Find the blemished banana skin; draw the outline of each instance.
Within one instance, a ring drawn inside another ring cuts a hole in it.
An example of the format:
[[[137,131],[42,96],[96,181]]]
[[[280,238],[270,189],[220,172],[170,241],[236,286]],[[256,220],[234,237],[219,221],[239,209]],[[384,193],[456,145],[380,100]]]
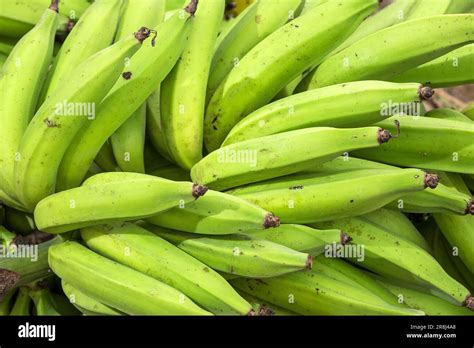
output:
[[[87,295],[106,305],[131,315],[213,315],[199,307],[186,296],[179,291],[155,279],[99,255],[76,242],[67,241],[51,248],[48,257],[50,267],[61,279],[82,291]]]
[[[204,143],[209,152],[216,150],[221,144],[232,127],[242,118],[267,103],[286,85],[306,69],[320,61],[333,49],[355,30],[365,17],[374,11],[379,3],[375,1],[357,0],[355,1],[329,1],[315,7],[303,15],[291,21],[274,32],[258,44],[241,59],[238,66],[232,69],[216,90],[208,105],[204,122]],[[286,42],[286,49],[281,49],[281,42]],[[318,26],[314,25],[317,20]]]
[[[208,186],[213,189],[222,190],[293,173],[304,170],[310,167],[338,157],[342,153],[363,148],[377,147],[392,139],[392,134],[380,128],[372,127],[349,128],[345,129],[326,127],[312,127],[259,138],[252,139],[223,147],[209,154],[190,169],[192,181]]]

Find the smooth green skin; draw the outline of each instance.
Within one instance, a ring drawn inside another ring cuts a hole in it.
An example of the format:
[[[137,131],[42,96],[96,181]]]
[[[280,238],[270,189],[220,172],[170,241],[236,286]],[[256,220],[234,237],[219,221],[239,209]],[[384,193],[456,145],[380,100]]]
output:
[[[411,308],[425,312],[429,316],[472,316],[474,313],[468,309],[453,304],[430,294],[430,293],[408,288],[409,287],[398,286],[390,283],[388,279],[381,278],[379,281],[381,285],[385,287],[396,296],[402,298],[404,303]]]
[[[379,81],[361,81],[331,86],[301,93],[282,99],[267,105],[255,111],[237,123],[227,136],[222,145],[223,146],[254,138],[310,127],[360,127],[369,126],[384,119],[381,108],[389,100],[395,105],[401,104],[414,105],[419,101],[419,84],[415,83],[397,84]]]
[[[173,165],[170,165],[162,167],[149,171],[147,174],[175,181],[191,181],[190,174],[189,172],[177,166]]]
[[[330,176],[290,178],[284,182],[276,182],[277,188],[268,188],[264,191],[242,193],[237,189],[232,193],[272,212],[281,219],[281,223],[295,223],[300,224],[344,218],[364,214],[375,210],[402,196],[407,193],[424,190],[424,172],[416,169],[405,169],[403,170],[362,170],[357,173],[353,171],[346,173],[338,173]]]
[[[191,178],[195,182],[207,185],[211,188],[218,190],[222,190],[289,174],[304,170],[318,164],[335,158],[342,153],[359,149],[376,147],[380,145],[377,139],[380,128],[374,127],[368,127],[341,129],[325,127],[314,127],[253,139],[226,146],[211,153],[204,158],[191,169]]]
[[[468,117],[462,113],[458,111],[452,109],[444,108],[440,108],[438,109],[433,109],[426,113],[425,116],[434,118],[450,120],[464,122],[471,125],[473,124],[473,121]]]
[[[474,121],[474,102],[472,102],[463,110],[463,114],[465,115],[473,121]]]
[[[394,116],[375,125],[396,133],[393,121],[399,119],[401,132],[399,138],[386,144],[378,149],[367,149],[355,151],[351,155],[362,158],[400,166],[421,168],[469,174],[474,174],[474,132],[474,123],[470,124],[463,122],[439,119],[427,117],[407,116],[398,117]]]
[[[26,235],[36,230],[36,228],[33,217],[32,215],[7,207],[5,214],[5,225],[9,227],[9,229],[23,235]]]
[[[215,314],[234,315],[247,315],[251,309],[250,304],[240,297],[235,291],[220,275],[203,263],[151,232],[139,226],[132,224],[116,224],[90,227],[81,230],[81,234],[88,247],[102,255],[165,283],[181,291],[199,305]]]
[[[72,19],[79,19],[84,13],[91,5],[91,1],[87,0],[60,0],[59,5],[59,13],[64,15]],[[51,0],[28,0],[32,3],[36,3],[40,5],[45,7],[49,6]]]
[[[253,3],[248,7],[236,18],[236,22],[228,32],[220,34],[225,35],[217,48],[212,58],[211,69],[207,86],[207,94],[209,100],[220,84],[231,70],[235,68],[236,62],[240,61],[250,50],[269,35],[282,26],[290,20],[290,14],[295,15],[295,11],[301,6],[302,0],[260,0]]]
[[[148,223],[168,228],[187,232],[214,235],[223,235],[247,232],[250,230],[261,230],[265,228],[264,225],[265,217],[271,213],[240,198],[228,194],[215,191],[208,191],[204,196],[197,200],[188,204],[168,210],[147,219]]]
[[[111,147],[110,142],[105,142],[97,154],[94,161],[102,170],[108,172],[121,171],[115,159],[112,148]]]
[[[16,44],[13,50],[9,55],[0,73],[0,93],[1,97],[0,112],[0,137],[1,141],[0,158],[0,180],[2,188],[9,196],[16,198],[14,178],[14,168],[21,140],[30,120],[33,116],[39,93],[47,73],[53,54],[54,39],[59,16],[54,10],[46,9],[37,25]]]
[[[465,300],[469,292],[465,287],[447,274],[442,267],[427,251],[402,237],[396,235],[395,229],[390,226],[381,226],[367,219],[363,216],[333,221],[315,223],[309,226],[323,229],[334,228],[339,228],[352,237],[352,244],[364,245],[364,260],[350,259],[350,261],[382,276],[420,285],[437,288],[459,304]]]
[[[472,27],[474,15],[470,14],[462,14],[458,15],[440,15],[402,22],[374,33],[358,41],[345,49],[325,60],[312,74],[308,75],[298,88],[298,90],[312,89],[345,82],[361,80],[384,80],[389,79],[403,72],[435,59],[457,48],[474,41],[474,31]]]
[[[53,296],[49,289],[40,289],[38,290],[30,290],[29,294],[34,303],[36,315],[39,316],[59,316],[61,315],[56,308]]]
[[[147,100],[147,123],[146,125],[148,138],[157,152],[167,160],[171,161],[171,156],[169,151],[161,121],[161,116],[160,99],[161,89],[160,87],[153,92]]]
[[[406,71],[391,78],[390,80],[396,82],[418,82],[424,84],[428,84],[434,88],[454,86],[474,83],[474,75],[472,72],[472,66],[474,66],[474,44],[469,44],[452,51],[427,63]]]
[[[0,53],[5,56],[8,56],[13,49],[17,42],[13,39],[4,37],[0,37]]]
[[[71,74],[78,65],[88,58],[112,44],[119,19],[120,11],[122,0],[98,0],[93,3],[74,26],[72,31],[68,35],[55,58],[47,79],[43,87],[39,101],[39,105],[56,93],[56,91],[68,87]],[[130,34],[140,28],[139,25],[128,33]],[[100,32],[100,36],[96,34]]]
[[[204,141],[208,151],[212,151],[218,148],[227,134],[238,121],[255,110],[269,102],[280,90],[309,67],[318,63],[351,33],[355,30],[365,17],[375,10],[378,2],[374,0],[357,0],[353,1],[329,1],[313,8],[304,15],[297,18],[275,31],[249,51],[239,63],[238,69],[233,69],[217,89],[208,105],[204,122]]]
[[[0,305],[0,316],[8,316],[10,312],[10,310],[13,305],[13,298],[16,292],[16,290],[12,290],[7,293],[2,297],[0,297],[1,298]]]
[[[75,306],[79,307],[78,309],[82,312],[83,309],[96,314],[97,315],[105,315],[114,316],[123,315],[123,313],[103,304],[87,295],[81,291],[75,288],[68,283],[63,280],[61,280],[62,289],[71,303]]]
[[[110,140],[115,158],[120,167],[123,171],[145,173],[144,153],[146,121],[146,102],[137,109],[111,137]],[[121,21],[116,36],[116,40],[141,27],[153,28],[163,21],[165,10],[165,1],[153,0],[129,0],[125,5],[121,18]]]
[[[89,296],[108,306],[112,307],[131,315],[210,315],[212,314],[200,308],[184,295],[177,290],[159,281],[125,266],[105,258],[95,253],[75,242],[67,241],[51,248],[49,252],[49,264],[55,273],[66,282],[79,289]]]
[[[120,75],[125,57],[128,57],[138,50],[140,43],[134,36],[134,34],[99,52],[87,59],[75,69],[70,79],[69,88],[60,90],[45,103],[41,107],[36,113],[26,130],[22,139],[19,152],[22,158],[15,163],[16,188],[19,198],[27,208],[33,211],[37,203],[42,199],[55,192],[58,171],[61,160],[69,145],[73,140],[76,133],[88,123],[93,123],[84,115],[62,115],[57,113],[57,106],[65,101],[70,105],[76,105],[75,103],[86,103],[90,106],[98,104],[108,92]]]
[[[191,31],[182,55],[180,59],[161,85],[161,122],[169,151],[172,158],[179,166],[185,169],[189,169],[203,157],[203,124],[206,102],[206,87],[216,40],[222,19],[222,14],[225,8],[225,2],[221,0],[200,0],[194,17]]]
[[[284,224],[276,228],[272,229],[248,231],[243,234],[252,239],[265,240],[284,246],[297,251],[307,253],[314,257],[324,252],[324,249],[326,245],[334,243],[340,243],[341,237],[341,231],[336,229],[328,230],[319,230],[311,228],[307,226],[301,225]]]
[[[10,316],[29,316],[30,314],[30,306],[31,300],[29,292],[30,292],[28,288],[26,287],[21,287],[19,290],[15,300],[14,304],[10,313]]]
[[[233,286],[247,293],[275,304],[286,309],[305,315],[423,315],[423,312],[398,307],[390,305],[371,292],[367,290],[327,276],[315,270],[300,272],[295,272],[278,277],[266,279],[251,279],[239,278],[230,281]]]
[[[269,241],[258,239],[252,239],[244,235],[220,236],[216,236],[198,235],[150,226],[149,228],[157,235],[167,240],[212,268],[227,274],[255,278],[263,278],[272,277],[287,273],[310,268],[310,264],[311,258],[309,254],[299,252],[278,244]]]
[[[39,230],[51,233],[61,233],[96,224],[124,221],[137,220],[152,216],[158,213],[195,200],[192,194],[193,184],[188,182],[175,182],[143,174],[129,175],[133,173],[112,172],[98,174],[90,178],[80,187],[64,191],[51,195],[39,202],[35,210],[35,221]]]
[[[130,80],[119,78],[108,94],[96,109],[96,118],[80,129],[64,155],[58,174],[58,189],[64,189],[79,186],[97,154],[106,141],[133,113],[139,107],[143,104],[151,93],[155,90],[171,69],[180,56],[186,40],[191,21],[187,12],[183,15],[179,12],[167,21],[159,24],[155,29],[157,33],[155,46],[152,46],[150,37],[141,48],[128,62],[128,66],[124,67],[123,72],[132,72]]]
[[[450,6],[452,2],[457,0],[438,0],[434,1],[424,0],[417,0],[414,5],[412,9],[409,13],[407,19],[410,20],[422,18],[437,15],[447,14]]]
[[[474,243],[472,242],[474,239],[474,216],[470,215],[466,216],[459,216],[448,214],[439,214],[432,214],[441,231],[451,246],[458,248],[459,256],[470,272],[474,274]],[[462,180],[460,175],[453,173],[443,173],[442,177],[447,185],[452,187],[466,194],[470,194],[469,190]]]

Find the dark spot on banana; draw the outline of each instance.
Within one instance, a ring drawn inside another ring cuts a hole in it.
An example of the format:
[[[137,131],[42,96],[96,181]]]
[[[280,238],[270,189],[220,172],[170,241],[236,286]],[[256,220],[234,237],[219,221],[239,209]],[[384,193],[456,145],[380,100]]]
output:
[[[129,80],[131,78],[132,74],[131,72],[124,72],[123,74],[122,72],[122,76],[125,80]]]
[[[60,128],[60,125],[58,124],[54,121],[47,118],[44,121],[44,122],[47,126],[49,128]]]
[[[295,185],[297,186],[293,186],[289,187],[289,190],[300,190],[304,188],[304,186],[302,185]]]
[[[203,270],[205,272],[209,272],[209,268],[208,267],[204,267]]]

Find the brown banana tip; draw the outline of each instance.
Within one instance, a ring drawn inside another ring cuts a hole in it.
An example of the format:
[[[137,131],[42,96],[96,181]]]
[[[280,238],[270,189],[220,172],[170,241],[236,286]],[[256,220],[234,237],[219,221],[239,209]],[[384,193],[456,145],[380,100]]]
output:
[[[429,173],[426,173],[424,178],[425,188],[429,188],[433,189],[437,187],[440,180],[438,175]]]
[[[312,269],[313,263],[313,257],[310,255],[308,255],[306,262],[306,269]]]
[[[183,9],[187,12],[192,16],[194,16],[195,12],[196,12],[199,0],[191,0],[190,3]]]
[[[192,190],[192,194],[195,199],[197,199],[205,194],[208,190],[209,189],[205,186],[196,184],[193,184]]]
[[[275,316],[276,314],[273,309],[266,305],[261,305],[258,310],[258,316]]]
[[[420,86],[418,93],[420,100],[427,100],[431,98],[435,93],[435,91],[429,86]]]
[[[145,27],[141,27],[138,31],[134,33],[135,38],[141,43],[150,36],[150,35],[153,31],[156,35],[156,31],[150,29]]]
[[[465,213],[468,214],[474,215],[474,202],[473,200],[469,200],[467,204],[467,205]]]
[[[380,145],[381,144],[388,142],[390,139],[397,138],[400,136],[400,123],[398,120],[394,120],[394,124],[396,128],[397,131],[397,135],[395,135],[391,134],[391,132],[387,130],[379,128],[377,136],[377,139]]]
[[[247,316],[256,316],[256,313],[254,309],[250,309],[248,313],[247,312]]]
[[[343,245],[345,245],[349,243],[353,240],[350,236],[343,232],[341,232],[340,235],[340,243]]]
[[[20,280],[20,274],[17,273],[9,270],[4,269],[0,269],[0,301],[5,296],[8,291],[14,287],[16,283]]]
[[[277,217],[270,213],[265,216],[264,223],[263,225],[265,229],[270,228],[275,228],[280,226],[280,218]]]
[[[73,29],[75,26],[75,22],[73,20],[69,20],[67,24],[66,29],[67,33],[70,33]]]
[[[235,1],[231,1],[226,4],[225,11],[230,11],[236,8],[237,5]]]
[[[471,310],[474,310],[474,297],[469,294],[468,296],[467,294],[465,301],[464,299],[463,306],[464,306]]]
[[[50,3],[49,9],[58,13],[59,11],[59,5],[58,7],[59,0],[52,0],[51,5]]]

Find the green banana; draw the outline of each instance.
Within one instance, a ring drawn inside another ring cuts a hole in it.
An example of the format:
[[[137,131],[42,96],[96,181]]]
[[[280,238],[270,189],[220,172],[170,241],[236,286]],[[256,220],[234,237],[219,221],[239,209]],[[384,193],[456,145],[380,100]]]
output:
[[[0,36],[0,53],[6,56],[8,56],[11,52],[17,43],[17,40],[12,38]]]
[[[179,248],[214,269],[223,272],[230,274],[253,278],[263,278],[274,277],[283,274],[297,271],[312,267],[312,257],[308,254],[299,252],[275,243],[264,240],[252,239],[243,235],[223,236],[215,236],[199,235],[170,230],[151,225],[148,225],[148,229],[160,237],[174,244]]]
[[[22,37],[40,22],[45,9],[49,6],[53,6],[58,13],[58,4],[59,0],[52,0],[44,1],[44,4],[31,3],[31,0],[16,0],[14,1],[2,1],[2,9],[0,15],[0,35],[18,39]],[[62,14],[57,14],[58,19],[54,24],[54,29],[59,34],[66,35],[72,25],[72,21],[66,16]]]
[[[403,116],[398,118],[401,130],[399,139],[384,145],[382,149],[367,149],[355,151],[352,155],[375,161],[407,167],[419,167],[428,169],[474,174],[474,144],[472,140],[474,136],[474,123],[463,122],[426,117],[408,116]],[[393,130],[392,124],[395,116],[375,124],[389,130]]]
[[[3,54],[0,53],[0,70],[4,68],[3,67],[7,59],[7,56]]]
[[[237,17],[236,22],[221,40],[212,58],[211,71],[207,85],[207,95],[209,100],[220,84],[232,69],[238,66],[239,61],[255,46],[276,30],[295,17],[295,13],[302,3],[302,0],[285,0],[281,1],[267,0],[260,0],[253,3],[248,7]],[[220,36],[225,35],[222,32]]]
[[[260,230],[279,226],[279,219],[269,212],[240,198],[228,194],[215,191],[208,191],[205,196],[198,200],[163,212],[148,218],[147,222],[156,225],[176,230],[195,233],[215,235],[222,235],[239,233],[243,233],[252,230]]]
[[[436,175],[427,174],[421,170],[415,169],[398,169],[396,170],[365,170],[336,173],[330,175],[322,174],[309,174],[295,175],[236,189],[229,192],[276,214],[283,223],[306,223],[331,220],[360,215],[373,211],[408,193],[421,191],[428,187],[433,188],[437,186],[438,179]]]
[[[146,172],[148,172],[161,168],[173,165],[171,162],[161,156],[154,148],[149,141],[145,141],[144,152],[144,160],[145,168]]]
[[[82,127],[70,144],[62,159],[58,174],[58,189],[65,189],[75,187],[80,184],[97,154],[107,140],[148,97],[162,81],[178,59],[184,46],[187,36],[193,13],[192,9],[187,11],[181,11],[168,20],[155,27],[157,44],[153,46],[154,40],[149,44],[145,44],[128,62],[124,68],[122,75],[98,107],[95,119]]]
[[[62,289],[71,303],[77,308],[81,311],[85,310],[90,313],[94,313],[97,315],[107,315],[114,316],[123,315],[123,313],[103,304],[100,302],[90,297],[79,290],[73,287],[68,283],[63,280],[61,280]]]
[[[383,119],[383,118],[407,109],[414,113],[419,113],[420,101],[430,98],[433,93],[430,87],[424,87],[415,83],[397,84],[379,81],[358,81],[321,88],[297,94],[277,101],[267,105],[253,112],[234,126],[227,136],[222,145],[223,146],[250,139],[308,127],[355,127],[368,126]]]
[[[72,241],[67,241],[51,248],[49,252],[49,262],[52,269],[61,279],[93,298],[108,306],[115,308],[127,314],[140,315],[210,315],[210,313],[200,308],[184,295],[177,290],[159,281],[127,267],[107,259]]]
[[[27,287],[21,287],[19,290],[15,300],[14,304],[10,313],[10,316],[29,316],[30,314],[30,305],[31,301],[30,294],[29,295],[30,291]]]
[[[52,3],[50,7],[45,10],[37,25],[18,42],[5,63],[0,74],[0,93],[2,100],[0,107],[0,136],[1,140],[0,159],[0,181],[1,187],[11,198],[16,198],[14,178],[14,166],[19,157],[18,149],[23,135],[34,112],[41,86],[46,76],[49,65],[52,58],[54,37],[58,20],[57,1]]]
[[[264,315],[287,316],[297,316],[298,314],[270,303],[269,302],[248,294],[242,291],[238,291],[239,294],[250,303],[251,303],[256,313],[269,313]]]
[[[205,187],[187,182],[175,182],[143,174],[133,173],[112,172],[98,174],[86,180],[83,186],[53,194],[40,201],[36,207],[34,216],[38,229],[50,233],[61,233],[74,230],[82,227],[117,221],[136,220],[152,216],[158,213],[192,201],[205,194],[207,190]]]
[[[291,21],[274,32],[259,43],[242,58],[237,68],[233,69],[217,88],[208,105],[204,122],[204,141],[208,151],[212,151],[218,148],[231,128],[242,118],[267,103],[286,85],[306,69],[322,60],[326,54],[336,47],[359,25],[366,16],[375,10],[378,2],[374,0],[357,0],[345,2],[328,1],[310,10],[305,14]],[[314,25],[316,20],[319,25]]]
[[[0,316],[8,316],[10,313],[11,308],[14,304],[14,296],[17,292],[16,289],[12,290],[8,292],[2,296],[1,289],[0,290]]]
[[[222,0],[201,0],[198,5],[196,0],[192,0],[190,6],[197,6],[197,9],[193,23],[193,29],[190,34],[182,55],[180,59],[161,85],[161,123],[171,157],[182,168],[189,169],[202,158],[203,136],[203,123],[205,107],[206,86],[210,68],[213,50],[224,10],[225,4]]]
[[[453,3],[461,3],[464,1],[452,0],[438,0],[434,1],[426,0],[417,0],[409,14],[407,19],[410,20],[427,17],[435,15],[439,15],[453,13],[460,13],[464,12],[460,7]],[[458,8],[462,12],[457,12]],[[460,6],[463,7],[463,5]]]
[[[414,310],[391,305],[386,302],[368,290],[328,276],[317,270],[307,270],[309,271],[295,272],[277,277],[265,279],[251,279],[239,278],[230,281],[233,286],[240,290],[294,312],[305,315],[425,315],[422,311]]]
[[[85,60],[111,44],[116,30],[119,18],[122,0],[97,0],[89,7],[74,27],[62,45],[48,74],[48,76],[41,93],[39,106],[57,92],[55,91],[65,88],[66,83],[68,86],[72,73],[77,66]],[[138,25],[129,31],[131,32],[141,27]],[[102,34],[97,35],[98,31]]]
[[[473,121],[474,121],[474,102],[470,102],[463,111],[464,116],[465,115]]]
[[[335,158],[343,152],[366,148],[377,147],[391,139],[392,135],[381,128],[373,127],[368,127],[341,129],[325,127],[316,127],[286,132],[279,134],[249,140],[226,146],[211,153],[191,168],[191,178],[195,182],[207,185],[211,188],[221,190],[297,172],[318,164]]]
[[[242,299],[222,277],[203,263],[151,232],[137,225],[127,223],[123,224],[96,226],[82,229],[81,234],[88,247],[102,255],[165,283],[181,291],[200,306],[216,314],[237,314],[244,315],[251,314],[251,307],[246,301]]]
[[[440,108],[438,109],[433,109],[426,113],[425,116],[435,118],[449,120],[464,122],[468,124],[473,124],[473,121],[467,117],[467,116],[462,113],[452,109],[444,108]]]
[[[77,132],[88,122],[88,118],[95,117],[95,107],[107,93],[119,76],[123,63],[124,58],[138,50],[141,42],[149,36],[150,32],[148,28],[140,28],[138,32],[95,54],[84,61],[73,72],[67,89],[61,89],[41,106],[26,129],[21,142],[19,151],[21,158],[15,164],[16,186],[19,198],[28,209],[33,210],[37,202],[55,191],[58,169],[62,158]]]
[[[403,72],[389,79],[395,82],[417,82],[429,85],[436,88],[453,86],[474,83],[474,76],[472,73],[472,67],[474,64],[474,44],[469,44],[456,49],[446,54],[431,61],[409,70]]]
[[[29,295],[34,302],[35,310],[37,316],[59,316],[61,315],[56,308],[55,304],[54,299],[51,292],[48,288],[40,288],[38,289],[32,289],[29,291]]]
[[[108,172],[121,171],[114,157],[113,151],[111,147],[110,142],[105,142],[97,154],[94,160],[95,164],[97,164],[98,167],[104,171]]]
[[[35,225],[33,215],[19,211],[12,208],[8,207],[5,214],[5,225],[11,230],[23,235],[29,234],[36,230],[36,226]]]
[[[77,20],[81,17],[91,4],[92,1],[88,0],[60,0],[60,6],[59,13],[63,14],[73,20]],[[32,3],[36,3],[45,7],[49,4],[50,0],[28,0]]]
[[[374,33],[356,42],[350,46],[325,60],[319,67],[305,78],[298,87],[298,91],[317,88],[340,83],[361,80],[368,80],[372,79],[385,80],[430,61],[466,44],[474,42],[474,31],[472,27],[474,20],[474,15],[470,14],[432,16],[403,22]],[[385,40],[388,36],[391,40]]]
[[[150,171],[147,174],[159,177],[166,179],[177,181],[191,181],[190,174],[189,172],[177,166],[173,165],[167,165],[169,166],[160,167]]]
[[[160,96],[160,88],[159,88],[153,92],[147,100],[147,118],[146,123],[147,133],[150,140],[153,146],[157,152],[167,160],[171,161],[171,157],[166,140],[161,121]]]
[[[129,117],[119,129],[117,129],[110,139],[115,158],[120,167],[124,171],[145,173],[144,154],[146,119],[146,104],[144,103]],[[135,28],[140,26],[145,26],[149,28],[155,27],[163,21],[165,9],[165,2],[157,0],[129,0],[125,5],[122,15],[121,21],[116,36],[116,40],[120,39]]]

